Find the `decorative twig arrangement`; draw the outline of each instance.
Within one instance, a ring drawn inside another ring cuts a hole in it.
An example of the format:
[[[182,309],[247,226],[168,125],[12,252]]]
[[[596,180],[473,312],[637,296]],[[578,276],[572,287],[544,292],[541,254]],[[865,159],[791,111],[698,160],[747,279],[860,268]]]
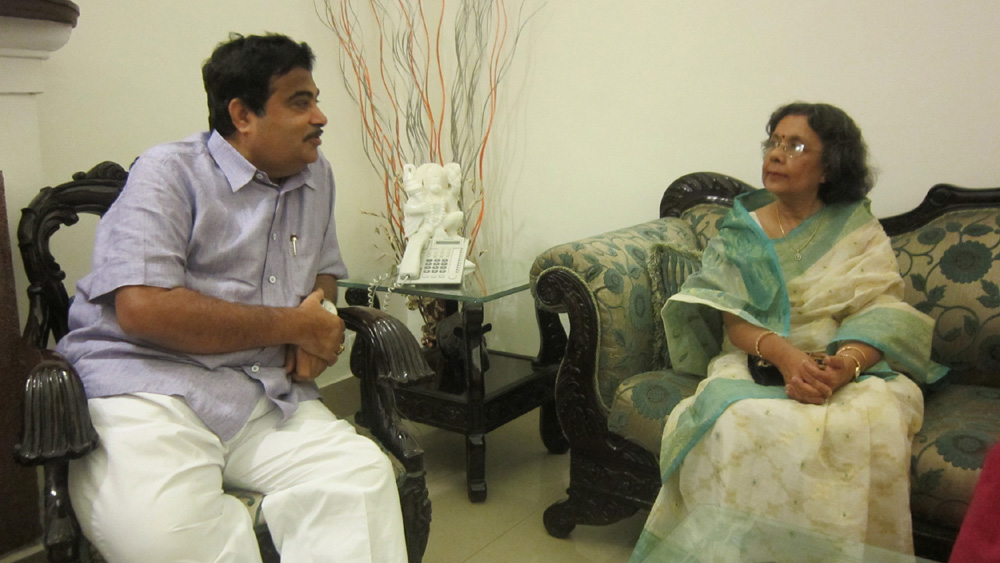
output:
[[[403,165],[408,164],[458,162],[462,169],[462,187],[458,202],[465,215],[463,233],[468,239],[471,256],[485,215],[485,179],[484,162],[497,111],[497,101],[501,85],[511,62],[526,20],[517,15],[517,24],[512,28],[506,0],[460,0],[451,7],[446,0],[321,0],[321,17],[340,42],[345,87],[358,104],[362,120],[364,151],[383,184],[385,209],[372,214],[385,220],[377,227],[395,260],[401,259],[407,235],[403,225],[403,207],[406,197],[403,187]],[[448,58],[441,41],[448,15],[453,16],[454,56]]]

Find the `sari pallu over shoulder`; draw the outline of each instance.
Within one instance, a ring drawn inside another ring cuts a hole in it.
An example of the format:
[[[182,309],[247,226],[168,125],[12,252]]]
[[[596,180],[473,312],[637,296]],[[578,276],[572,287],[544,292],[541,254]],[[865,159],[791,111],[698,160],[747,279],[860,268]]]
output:
[[[691,275],[679,292],[668,300],[661,312],[673,367],[682,372],[706,375],[708,362],[721,351],[722,335],[721,312],[727,312],[787,338],[791,327],[789,287],[806,286],[816,293],[827,292],[832,296],[815,299],[817,307],[839,307],[850,313],[839,319],[839,330],[827,346],[827,353],[835,352],[839,342],[851,340],[863,341],[881,350],[892,367],[905,372],[920,385],[932,383],[944,376],[947,369],[929,360],[933,320],[902,301],[902,279],[888,238],[870,212],[868,199],[852,204],[828,205],[808,219],[785,238],[771,241],[750,213],[773,201],[773,196],[762,189],[736,198],[732,211],[723,219],[718,235],[709,242],[703,254],[701,270]],[[897,371],[879,363],[868,372],[888,375]],[[813,242],[801,251],[801,262],[792,255],[808,237]]]

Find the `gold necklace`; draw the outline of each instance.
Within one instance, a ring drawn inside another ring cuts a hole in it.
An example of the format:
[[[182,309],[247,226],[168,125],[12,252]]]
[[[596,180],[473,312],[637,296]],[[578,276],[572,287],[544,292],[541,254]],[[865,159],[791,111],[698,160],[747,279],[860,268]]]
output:
[[[796,250],[793,246],[794,254],[794,258],[797,262],[802,260],[802,256],[801,252],[809,245],[819,230],[819,224],[818,222],[812,233],[804,244]],[[774,208],[778,226],[783,238],[783,239],[788,237],[782,223],[780,213],[776,205]]]

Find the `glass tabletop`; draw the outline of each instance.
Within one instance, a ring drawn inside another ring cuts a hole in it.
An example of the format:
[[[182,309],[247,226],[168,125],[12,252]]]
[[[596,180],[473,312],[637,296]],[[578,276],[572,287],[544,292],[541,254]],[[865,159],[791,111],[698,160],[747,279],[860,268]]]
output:
[[[346,280],[339,280],[338,285],[343,288],[368,290],[374,285],[376,291],[390,291],[397,294],[422,296],[446,299],[470,303],[483,303],[526,290],[529,286],[529,275],[531,263],[527,260],[481,257],[476,267],[471,272],[467,269],[461,285],[419,285],[395,284],[395,276],[390,276],[387,271],[367,271],[356,273]]]

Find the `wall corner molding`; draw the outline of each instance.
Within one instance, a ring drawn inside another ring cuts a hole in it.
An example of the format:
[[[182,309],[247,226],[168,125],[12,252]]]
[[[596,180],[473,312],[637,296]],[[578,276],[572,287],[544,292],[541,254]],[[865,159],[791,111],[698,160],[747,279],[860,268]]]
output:
[[[0,6],[0,16],[4,17],[46,21],[69,25],[75,28],[80,12],[79,6],[70,0],[5,0]]]
[[[41,63],[67,43],[80,15],[80,8],[70,0],[4,0],[0,5],[0,95],[38,94],[42,92]]]

